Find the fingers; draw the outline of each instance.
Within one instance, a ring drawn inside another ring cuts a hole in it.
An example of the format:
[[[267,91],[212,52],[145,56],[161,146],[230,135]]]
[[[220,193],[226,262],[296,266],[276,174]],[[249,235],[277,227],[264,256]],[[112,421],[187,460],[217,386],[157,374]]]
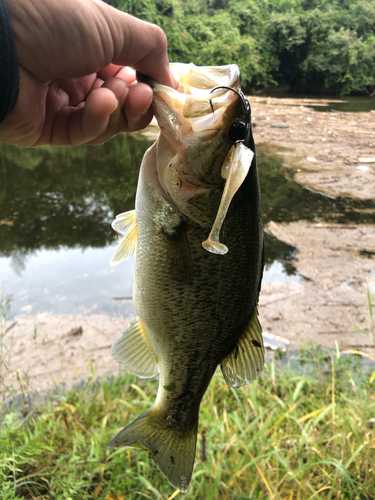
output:
[[[152,113],[150,109],[152,101],[152,90],[147,85],[135,82],[129,86],[120,77],[107,79],[99,89],[94,86],[87,96],[85,101],[74,106],[68,105],[62,106],[54,118],[50,142],[53,146],[66,146],[86,143],[95,145],[102,144],[121,131],[127,132],[138,130],[145,127],[152,120]]]
[[[54,120],[51,144],[57,146],[76,145],[86,143],[106,132],[112,114],[118,109],[120,101],[125,101],[128,92],[128,88],[125,82],[120,79],[113,78],[104,83],[102,87],[92,89],[81,103],[74,106],[66,105],[62,106]]]
[[[96,89],[91,92],[87,99],[84,107],[82,111],[82,116],[77,115],[76,121],[79,128],[81,128],[83,135],[82,139],[86,142],[90,138],[94,138],[104,134],[107,130],[111,115],[118,109],[120,97],[117,97],[115,93],[108,88],[102,87],[100,89]],[[70,128],[70,136],[76,140],[79,135],[74,132],[74,119]],[[125,99],[127,92],[127,87],[124,88],[125,92],[121,92]]]
[[[119,106],[111,116],[107,124],[105,131],[92,140],[87,143],[91,145],[98,145],[102,144],[110,139],[119,132],[132,132],[140,130],[146,127],[150,122],[153,115],[150,107],[152,102],[153,94],[149,86],[141,83],[133,83],[128,88],[128,94],[125,101],[119,102]]]
[[[166,38],[162,30],[154,25],[135,18],[110,6],[101,0],[80,0],[77,10],[77,0],[54,1],[50,0],[8,0],[7,5],[16,43],[19,63],[38,79],[44,82],[65,78],[79,77],[98,72],[102,68],[112,64],[123,66],[132,66],[163,84],[173,86],[173,79],[169,70]],[[103,80],[117,75],[109,68]]]
[[[129,94],[125,104],[124,111],[127,121],[129,131],[135,131],[144,128],[151,120],[153,115],[150,108],[152,103],[153,93],[151,89],[148,85],[141,83],[130,85],[129,90]]]
[[[131,68],[127,66],[122,66],[111,64],[106,67],[101,69],[98,73],[99,78],[106,80],[113,77],[117,77],[122,79],[129,85],[136,80],[135,71]]]
[[[20,71],[28,74],[34,85],[27,87],[28,81],[20,78],[20,101],[23,95],[30,94],[22,110],[16,109],[6,124],[11,123],[12,130],[6,133],[0,130],[0,136],[17,143],[28,145],[50,144],[59,146],[103,142],[120,131],[134,131],[146,126],[151,119],[152,90],[146,85],[136,81],[134,70],[129,65],[160,83],[178,88],[169,67],[166,36],[159,27],[142,21],[117,10],[100,0],[80,0],[80,9],[76,9],[76,0],[53,1],[49,0],[19,0],[7,3],[16,42]]]

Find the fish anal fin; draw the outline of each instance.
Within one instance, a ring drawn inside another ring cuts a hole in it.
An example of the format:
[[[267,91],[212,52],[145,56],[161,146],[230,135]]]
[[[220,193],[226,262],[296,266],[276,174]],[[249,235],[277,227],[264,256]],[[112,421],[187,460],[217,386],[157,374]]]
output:
[[[118,233],[122,234],[123,236],[110,262],[112,267],[117,265],[128,258],[135,255],[138,241],[138,227],[136,217],[135,210],[134,210],[117,215],[115,220],[111,224],[113,229]]]
[[[234,348],[223,360],[221,364],[221,369],[225,380],[228,386],[233,387],[245,386],[257,378],[262,372],[264,364],[264,348],[262,336],[262,330],[258,318],[258,312],[256,307],[248,325]]]
[[[130,323],[129,327],[116,342],[112,345],[111,354],[116,361],[120,364],[128,371],[142,378],[150,378],[154,376],[158,373],[158,361],[149,344],[146,330],[140,319],[138,317]]]
[[[117,434],[108,445],[113,447],[126,446],[133,446],[147,450],[154,462],[172,486],[186,492],[191,479],[194,463],[198,420],[191,428],[183,432],[178,431],[167,425],[160,424],[160,416],[155,408],[151,408],[142,414],[134,421]]]

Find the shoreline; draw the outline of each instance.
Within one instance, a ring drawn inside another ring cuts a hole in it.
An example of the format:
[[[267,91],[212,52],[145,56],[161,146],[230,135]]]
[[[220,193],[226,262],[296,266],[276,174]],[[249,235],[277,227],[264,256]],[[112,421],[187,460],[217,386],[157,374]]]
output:
[[[273,283],[262,287],[260,299],[260,317],[263,329],[290,339],[291,346],[300,347],[310,341],[334,349],[337,342],[341,350],[359,348],[374,357],[374,347],[371,339],[355,329],[371,330],[370,316],[367,298],[367,288],[375,301],[375,126],[375,112],[333,112],[315,111],[307,106],[314,104],[314,100],[251,97],[255,143],[261,151],[280,155],[284,162],[284,172],[303,187],[332,199],[369,200],[373,203],[373,224],[337,224],[316,220],[312,222],[301,220],[289,223],[268,223],[264,229],[267,233],[296,248],[297,252],[293,265],[304,280],[296,284]]]
[[[255,145],[261,150],[283,157],[285,173],[306,188],[332,198],[342,197],[354,200],[371,200],[374,204],[374,224],[332,224],[317,220],[286,223],[269,222],[264,229],[267,233],[296,248],[298,252],[293,264],[303,279],[298,282],[263,284],[259,302],[260,321],[264,331],[290,340],[289,350],[297,349],[311,341],[324,347],[335,349],[336,342],[341,350],[359,348],[368,355],[375,356],[372,339],[355,329],[370,330],[370,318],[367,296],[368,288],[375,303],[375,126],[375,113],[352,113],[315,111],[308,107],[312,100],[253,97],[249,98],[252,106]],[[122,368],[110,357],[110,346],[120,336],[134,316],[113,316],[102,314],[53,315],[44,313],[33,317],[16,317],[10,322],[4,340],[10,349],[11,355],[7,365],[5,384],[20,384],[27,377],[30,390],[41,390],[89,377],[94,372],[97,376],[117,372]],[[373,158],[374,162],[358,160]]]

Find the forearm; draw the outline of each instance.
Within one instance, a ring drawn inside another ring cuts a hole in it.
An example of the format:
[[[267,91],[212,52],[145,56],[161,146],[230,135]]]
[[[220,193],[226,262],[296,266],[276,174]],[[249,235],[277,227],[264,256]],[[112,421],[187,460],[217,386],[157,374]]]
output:
[[[1,124],[12,111],[17,101],[19,84],[18,62],[16,48],[12,29],[4,0],[0,0],[0,122]]]

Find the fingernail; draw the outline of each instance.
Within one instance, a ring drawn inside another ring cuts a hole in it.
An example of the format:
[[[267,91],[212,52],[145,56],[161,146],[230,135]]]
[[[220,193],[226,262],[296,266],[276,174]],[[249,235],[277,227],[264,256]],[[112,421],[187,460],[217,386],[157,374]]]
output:
[[[177,90],[179,86],[181,80],[178,74],[172,70],[170,70],[170,73],[173,84],[173,88]]]

